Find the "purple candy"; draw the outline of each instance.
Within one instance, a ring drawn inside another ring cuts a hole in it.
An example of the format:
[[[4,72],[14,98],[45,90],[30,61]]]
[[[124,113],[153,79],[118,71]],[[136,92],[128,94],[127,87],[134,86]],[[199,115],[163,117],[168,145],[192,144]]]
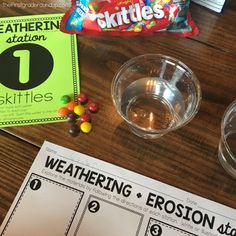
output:
[[[76,114],[72,113],[71,113],[67,115],[67,118],[68,122],[72,122],[70,123],[76,122],[76,121],[78,117]]]
[[[77,136],[78,135],[80,130],[78,126],[74,124],[74,125],[71,126],[69,130],[70,135],[73,136]]]

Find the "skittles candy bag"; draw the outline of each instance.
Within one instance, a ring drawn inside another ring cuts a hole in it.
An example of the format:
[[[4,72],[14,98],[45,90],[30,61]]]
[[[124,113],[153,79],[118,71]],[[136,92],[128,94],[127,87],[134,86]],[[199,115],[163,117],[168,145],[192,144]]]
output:
[[[61,23],[61,31],[72,34],[88,34],[97,35],[101,34],[106,35],[136,35],[140,34],[145,35],[155,35],[153,34],[167,35],[188,36],[197,35],[199,31],[192,19],[189,10],[190,0],[72,0],[72,7],[64,16]]]

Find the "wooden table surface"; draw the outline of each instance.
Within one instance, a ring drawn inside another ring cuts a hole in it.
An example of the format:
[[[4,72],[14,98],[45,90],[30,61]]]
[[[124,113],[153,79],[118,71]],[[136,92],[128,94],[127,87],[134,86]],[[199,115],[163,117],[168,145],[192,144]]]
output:
[[[89,95],[92,100],[97,101],[100,105],[100,110],[93,120],[93,132],[88,135],[81,134],[74,138],[68,136],[68,123],[58,123],[7,128],[0,129],[0,223],[2,222],[42,143],[46,140],[125,168],[165,183],[231,207],[236,209],[236,181],[227,175],[219,163],[217,156],[220,133],[220,122],[225,109],[236,97],[236,6],[235,1],[231,0],[223,14],[214,13],[193,3],[191,7],[192,16],[200,30],[200,35],[189,38],[165,37],[156,36],[148,37],[96,37],[88,36],[78,37],[81,90]],[[162,53],[179,59],[188,65],[196,74],[201,84],[202,94],[202,101],[200,109],[195,118],[186,126],[174,132],[168,134],[156,140],[144,140],[132,134],[117,113],[113,105],[110,92],[112,78],[118,69],[124,62],[133,57],[145,53]],[[35,14],[65,12],[67,7],[62,5],[67,1],[44,0],[45,3],[57,2],[63,4],[57,8],[47,7],[36,8],[32,7],[22,8],[18,6],[7,7],[0,6],[0,16],[14,16]],[[6,0],[5,3],[10,3],[10,0]],[[26,3],[32,1],[22,0]]]

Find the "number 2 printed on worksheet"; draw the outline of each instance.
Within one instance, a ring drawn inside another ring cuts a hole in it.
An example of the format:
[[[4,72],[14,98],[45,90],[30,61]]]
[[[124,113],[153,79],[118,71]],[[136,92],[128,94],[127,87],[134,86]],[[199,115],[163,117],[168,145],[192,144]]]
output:
[[[80,220],[79,224],[75,233],[73,236],[106,236],[110,235],[115,236],[138,236],[141,225],[143,219],[143,215],[137,212],[133,211],[129,209],[97,197],[93,196],[90,196]]]

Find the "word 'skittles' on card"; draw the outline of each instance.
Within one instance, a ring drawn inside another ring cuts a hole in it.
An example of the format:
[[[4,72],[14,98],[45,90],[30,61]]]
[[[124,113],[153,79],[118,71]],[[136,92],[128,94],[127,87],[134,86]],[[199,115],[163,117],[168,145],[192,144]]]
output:
[[[183,236],[181,235],[188,236],[196,236],[198,235],[194,234],[191,233],[163,222],[152,218],[150,218],[149,222],[145,236],[163,236],[168,235]]]
[[[27,236],[54,236],[67,235],[75,215],[83,196],[83,192],[80,191],[38,175],[32,174],[25,187],[9,218],[4,230],[2,236],[14,236],[18,235]],[[70,202],[66,200],[70,198]]]
[[[117,236],[138,236],[139,232],[143,219],[143,215],[139,213],[129,209],[113,203],[99,198],[94,196],[90,196],[89,198],[78,226],[77,231],[73,236],[104,236],[108,235]]]

